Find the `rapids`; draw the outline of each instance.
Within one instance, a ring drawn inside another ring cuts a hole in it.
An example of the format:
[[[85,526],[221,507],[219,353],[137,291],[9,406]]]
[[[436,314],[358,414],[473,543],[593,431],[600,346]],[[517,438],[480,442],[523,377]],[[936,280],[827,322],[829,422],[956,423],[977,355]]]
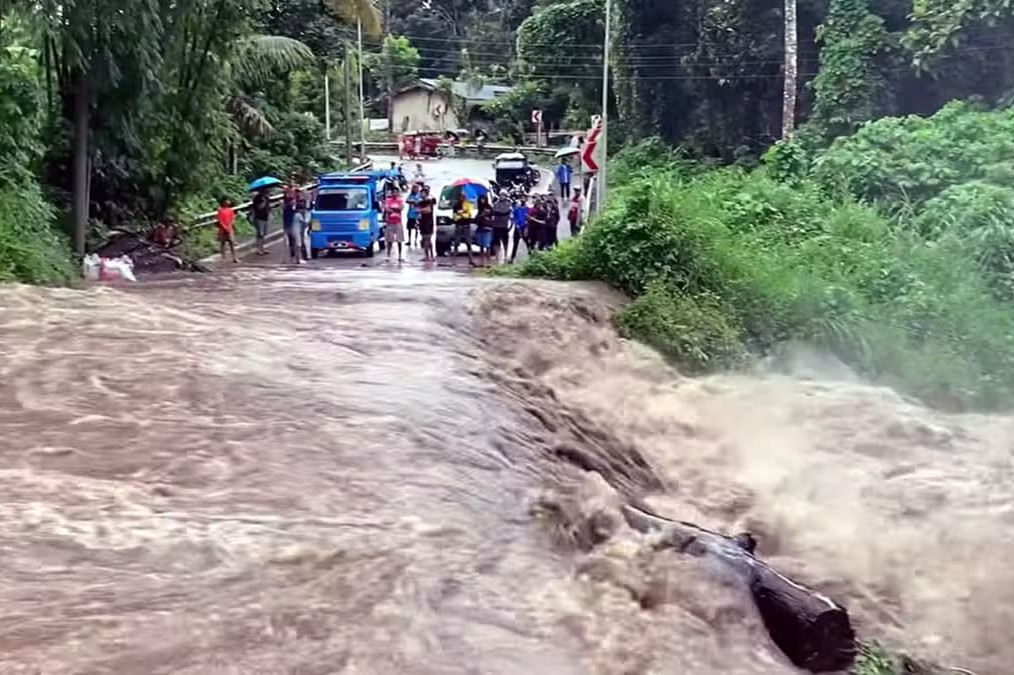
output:
[[[720,530],[752,529],[771,563],[848,605],[860,632],[916,654],[989,674],[1009,672],[1014,659],[1014,600],[1013,417],[937,414],[887,391],[838,377],[760,373],[684,379],[648,349],[615,336],[608,318],[622,300],[597,286],[507,282],[444,272],[243,268],[215,276],[162,278],[127,288],[61,289],[0,286],[0,673],[279,673],[725,673],[796,673],[771,643],[744,591],[695,559],[650,551],[641,537],[617,523],[616,506],[626,496],[645,497],[658,511]]]

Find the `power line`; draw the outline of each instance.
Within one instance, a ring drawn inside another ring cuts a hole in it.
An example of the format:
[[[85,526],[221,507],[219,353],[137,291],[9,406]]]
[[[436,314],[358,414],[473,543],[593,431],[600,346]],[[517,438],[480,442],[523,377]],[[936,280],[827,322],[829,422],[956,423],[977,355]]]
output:
[[[482,46],[493,47],[500,45],[514,46],[516,41],[497,40],[457,37],[436,37],[403,33],[396,36],[401,37],[406,37],[412,42],[429,42],[471,44]],[[630,45],[624,45],[624,48],[638,51],[658,49],[683,48],[699,46],[700,42],[690,42],[686,43],[641,43]],[[591,50],[602,50],[603,46],[601,42],[592,43],[571,43],[566,46],[572,48],[579,48]],[[557,42],[550,43],[532,42],[525,42],[526,46],[535,47],[542,47],[558,49],[561,45]],[[815,40],[800,40],[798,44],[815,44]]]
[[[493,48],[500,46],[507,46],[513,49],[516,45],[516,41],[490,40],[488,38],[440,37],[406,34],[398,34],[397,37],[406,37],[411,42],[426,42],[448,44],[471,45]],[[665,49],[696,48],[702,44],[698,41],[685,43],[643,43],[622,45],[623,50],[628,53],[641,54],[638,58],[670,58],[670,55],[660,54],[650,55],[643,52]],[[1014,45],[999,45],[953,47],[945,53],[952,54],[968,52],[1014,51]],[[602,51],[602,43],[568,43],[565,48],[575,48],[585,52]],[[560,43],[525,42],[526,46],[560,49]],[[503,51],[491,52],[476,52],[469,48],[469,53],[503,57],[507,55]],[[819,46],[820,43],[812,39],[798,41],[798,45],[810,45]],[[584,54],[569,58],[596,58],[601,59],[601,55]],[[382,40],[374,39],[372,46],[379,48],[382,46]],[[419,49],[439,49],[422,45],[412,45]],[[368,43],[370,39],[364,39],[364,45]]]
[[[667,57],[619,57],[617,63],[647,67],[707,67],[765,65],[780,65],[784,63],[782,58],[709,61],[682,61],[688,55],[680,56],[675,54]],[[549,55],[539,58],[520,58],[515,62],[520,65],[541,65],[549,67],[600,67],[602,62],[601,56],[558,56]],[[416,50],[428,58],[436,58],[461,55],[461,51],[453,49],[440,49],[433,47],[418,47]],[[502,58],[503,54],[490,52],[477,52],[468,50],[469,56]],[[799,61],[818,62],[818,57],[814,56],[803,57]]]
[[[669,81],[712,80],[716,81],[749,80],[776,80],[781,81],[784,76],[780,73],[754,73],[750,74],[738,73],[740,74],[720,75],[711,74],[705,75],[677,75],[655,76],[635,76],[613,75],[610,79],[614,81]],[[601,80],[601,75],[577,75],[541,74],[529,74],[525,77],[535,80],[564,80],[568,81],[581,80]],[[489,84],[511,86],[510,82],[505,81],[501,78],[483,78]],[[798,77],[805,78],[814,77],[817,73],[800,73]],[[455,78],[456,74],[443,73],[440,75]]]
[[[639,66],[648,68],[675,67],[710,67],[760,65],[782,65],[784,60],[779,58],[751,60],[699,61],[681,61],[682,57],[672,56],[662,60],[648,60],[640,58],[621,58],[613,62],[622,64]],[[516,65],[533,65],[537,66],[585,68],[600,67],[603,61],[600,57],[587,61],[571,61],[571,57],[561,56],[555,57],[549,56],[535,59],[523,58],[517,59]],[[420,47],[419,51],[430,58],[437,58],[441,56],[450,56],[460,53],[453,50],[439,50]],[[469,55],[497,57],[503,55],[488,53],[479,53],[469,51]],[[816,63],[819,57],[801,57],[799,61],[808,61]]]

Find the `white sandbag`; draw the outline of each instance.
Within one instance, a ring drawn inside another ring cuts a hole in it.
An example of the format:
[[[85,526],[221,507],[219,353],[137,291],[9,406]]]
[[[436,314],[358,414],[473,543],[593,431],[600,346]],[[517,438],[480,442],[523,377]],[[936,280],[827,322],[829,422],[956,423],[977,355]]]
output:
[[[93,281],[106,281],[125,280],[135,282],[136,278],[133,271],[133,261],[127,255],[117,258],[107,259],[91,253],[83,259],[83,271],[85,279]]]

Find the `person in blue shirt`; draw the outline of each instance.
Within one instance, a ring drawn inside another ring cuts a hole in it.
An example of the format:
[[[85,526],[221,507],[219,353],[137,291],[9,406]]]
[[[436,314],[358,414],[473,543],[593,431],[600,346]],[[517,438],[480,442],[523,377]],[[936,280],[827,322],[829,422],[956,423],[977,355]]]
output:
[[[514,263],[518,250],[520,241],[524,240],[526,245],[526,249],[531,250],[531,243],[528,237],[528,232],[527,223],[530,210],[524,199],[519,199],[512,208],[511,221],[514,230],[512,251],[509,262]]]
[[[419,222],[419,202],[421,198],[421,187],[419,183],[412,183],[411,191],[406,200],[408,206],[407,211],[407,242],[408,246],[412,246],[414,231],[415,241],[417,245],[421,245]]]
[[[572,169],[566,157],[562,157],[559,164],[556,168],[555,175],[560,188],[561,198],[565,200],[570,200],[570,185],[572,173]]]

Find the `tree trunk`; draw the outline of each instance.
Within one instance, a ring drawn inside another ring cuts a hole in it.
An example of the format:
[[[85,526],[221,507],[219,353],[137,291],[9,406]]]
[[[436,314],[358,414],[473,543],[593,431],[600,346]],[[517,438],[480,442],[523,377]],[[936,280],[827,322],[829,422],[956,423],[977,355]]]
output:
[[[796,0],[784,0],[784,49],[785,53],[782,125],[782,139],[789,139],[795,131],[795,120],[797,85],[797,64],[798,60],[797,37],[797,9]]]
[[[90,204],[89,185],[89,134],[90,112],[90,90],[85,72],[78,71],[75,75],[73,110],[73,156],[72,199],[73,227],[75,250],[79,256],[84,256]]]
[[[857,653],[855,636],[846,610],[828,598],[785,577],[752,555],[757,542],[747,533],[730,537],[706,530],[690,523],[668,520],[638,507],[623,505],[623,515],[632,528],[641,532],[660,531],[665,534],[660,546],[682,552],[711,558],[720,562],[746,583],[772,640],[795,666],[817,673],[846,670],[851,667]]]

